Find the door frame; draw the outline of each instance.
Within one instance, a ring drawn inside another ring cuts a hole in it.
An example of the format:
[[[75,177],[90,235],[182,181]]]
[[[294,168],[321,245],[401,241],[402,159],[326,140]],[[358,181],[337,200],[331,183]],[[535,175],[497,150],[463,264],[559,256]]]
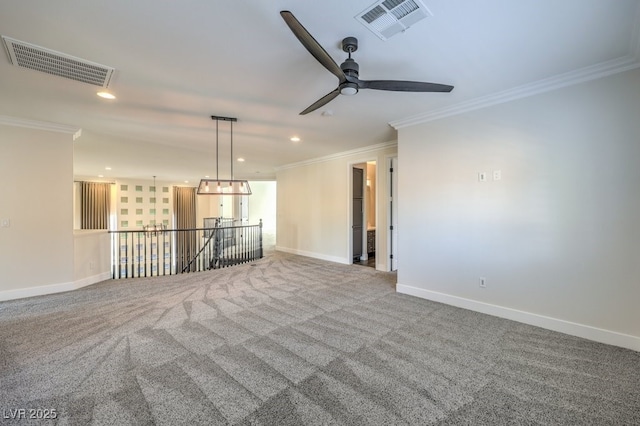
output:
[[[361,187],[362,197],[361,202],[362,204],[361,209],[362,213],[361,222],[361,239],[360,243],[361,251],[359,258],[360,261],[365,261],[369,258],[366,249],[367,218],[368,214],[367,204],[366,185],[367,175],[366,162],[364,168],[357,167],[357,165],[362,165],[362,163],[353,164],[352,171],[352,184],[351,189],[352,193],[351,204],[352,213],[351,220],[351,232],[352,238],[351,242],[352,254],[352,264],[357,257],[353,250],[354,244],[355,242],[353,238],[354,232],[354,214],[355,216],[354,207],[355,209],[353,193],[354,189],[353,180],[356,168],[362,172],[362,189]]]

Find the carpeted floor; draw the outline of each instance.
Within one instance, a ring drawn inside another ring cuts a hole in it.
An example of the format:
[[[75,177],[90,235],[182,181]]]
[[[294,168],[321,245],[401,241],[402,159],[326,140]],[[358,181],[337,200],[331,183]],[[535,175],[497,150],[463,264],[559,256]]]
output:
[[[396,425],[527,425],[531,424],[640,425],[640,353],[597,343],[396,293],[394,275],[358,266],[343,265],[270,251],[261,261],[227,269],[179,276],[103,282],[74,292],[0,303],[0,407],[3,424],[215,425],[219,424],[264,425]],[[29,420],[29,416],[53,416],[55,421]]]

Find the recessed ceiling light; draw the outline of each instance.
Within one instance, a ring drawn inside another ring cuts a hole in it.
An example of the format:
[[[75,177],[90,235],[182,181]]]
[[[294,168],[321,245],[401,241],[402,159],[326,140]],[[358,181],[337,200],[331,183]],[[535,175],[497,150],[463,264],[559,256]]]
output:
[[[240,158],[237,159],[238,162],[244,162],[245,160],[245,159],[240,157]]]
[[[298,136],[294,136],[289,139],[293,142],[299,142],[301,140]]]
[[[209,175],[205,175],[205,178],[210,178],[210,176]]]
[[[113,169],[112,168],[108,166],[104,168],[106,169],[105,170],[109,171]]]
[[[103,178],[105,176],[103,175],[98,175],[99,178]]]
[[[102,98],[112,100],[116,98],[115,95],[112,94],[108,92],[100,91],[102,92],[97,92],[97,95]]]
[[[333,110],[329,109],[330,110],[326,110],[321,113],[322,116],[333,116],[334,114]]]
[[[189,181],[187,180],[185,180],[184,183],[189,183]]]

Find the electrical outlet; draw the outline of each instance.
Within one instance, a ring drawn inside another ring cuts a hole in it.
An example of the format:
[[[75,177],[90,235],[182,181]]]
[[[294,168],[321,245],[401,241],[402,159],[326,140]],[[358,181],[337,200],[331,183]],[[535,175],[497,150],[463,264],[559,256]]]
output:
[[[0,228],[9,228],[10,226],[10,219],[2,218],[4,219],[0,219]]]
[[[501,180],[501,170],[494,170],[493,173],[493,179],[494,181],[498,181]]]
[[[482,288],[486,288],[486,278],[482,277],[480,277],[479,280],[479,287]]]

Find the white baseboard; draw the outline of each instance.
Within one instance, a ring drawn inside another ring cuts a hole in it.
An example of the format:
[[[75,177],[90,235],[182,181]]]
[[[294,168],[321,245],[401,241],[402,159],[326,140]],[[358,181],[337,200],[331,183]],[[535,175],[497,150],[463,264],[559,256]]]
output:
[[[277,251],[309,257],[338,263],[345,264],[351,264],[348,259],[335,256],[330,256],[318,253],[294,249],[278,246],[276,246],[275,249]]]
[[[640,337],[625,334],[581,324],[545,316],[482,302],[474,300],[400,284],[395,285],[397,292],[454,306],[515,321],[579,337],[598,342],[621,347],[633,350],[640,351]]]
[[[111,279],[111,272],[105,272],[103,273],[72,282],[52,284],[48,285],[9,290],[0,291],[0,301],[5,301],[25,298],[45,295],[71,291],[90,285],[103,281]]]

